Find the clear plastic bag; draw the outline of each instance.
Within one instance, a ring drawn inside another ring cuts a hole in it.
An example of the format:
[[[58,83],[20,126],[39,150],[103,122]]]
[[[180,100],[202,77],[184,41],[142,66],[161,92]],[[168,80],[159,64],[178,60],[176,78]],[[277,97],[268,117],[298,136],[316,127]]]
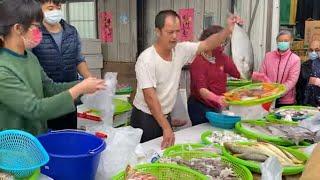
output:
[[[112,101],[112,100],[115,95],[116,88],[117,82],[117,73],[109,72],[105,74],[104,78],[106,86],[106,88],[107,89],[98,91],[92,94],[88,94],[81,96],[81,100],[86,108],[91,109],[97,110],[97,111],[101,112],[101,117],[104,122],[111,126],[113,123],[113,119],[114,107]]]
[[[320,113],[316,113],[315,115],[309,118],[303,120],[299,122],[299,125],[308,129],[312,131],[312,132],[316,132],[320,130]]]
[[[264,163],[261,163],[261,180],[281,180],[282,178],[282,174],[283,168],[280,163],[278,159],[276,157],[272,156],[273,157],[269,157]]]
[[[133,165],[137,164],[137,160],[135,152],[137,146],[140,142],[143,130],[136,128],[129,127],[117,128],[113,128],[107,127],[106,129],[110,132],[105,132],[108,134],[108,138],[106,140],[107,145],[106,150],[102,152],[98,169],[96,179],[100,180],[110,179],[114,176],[121,171],[125,169],[128,164]],[[99,130],[97,127],[95,130]]]

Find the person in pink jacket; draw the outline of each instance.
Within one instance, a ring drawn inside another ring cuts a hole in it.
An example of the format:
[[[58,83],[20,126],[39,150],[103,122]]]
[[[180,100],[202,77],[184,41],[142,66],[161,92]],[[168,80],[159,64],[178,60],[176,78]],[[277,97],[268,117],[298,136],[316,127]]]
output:
[[[285,85],[286,89],[286,93],[282,97],[276,101],[276,108],[283,106],[292,105],[296,103],[296,91],[295,87],[299,77],[300,71],[300,58],[294,53],[290,50],[290,44],[292,40],[292,34],[288,31],[281,31],[277,36],[277,50],[273,51],[267,53],[264,59],[260,68],[259,72],[254,72],[252,76],[252,80],[267,82],[279,83]]]

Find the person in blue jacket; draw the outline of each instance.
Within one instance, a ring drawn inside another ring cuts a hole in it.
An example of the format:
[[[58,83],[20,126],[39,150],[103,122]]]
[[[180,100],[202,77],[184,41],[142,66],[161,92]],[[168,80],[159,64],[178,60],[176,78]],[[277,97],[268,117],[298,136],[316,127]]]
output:
[[[78,72],[82,77],[87,78],[91,76],[84,57],[81,53],[81,45],[79,35],[75,27],[74,27],[63,20],[63,14],[61,8],[62,3],[64,3],[64,0],[37,0],[41,5],[44,16],[44,19],[41,25],[40,29],[42,32],[43,39],[39,45],[31,50],[37,56],[42,67],[48,76],[55,82],[71,82],[79,79]],[[49,129],[57,130],[64,129],[77,129],[77,115],[76,111],[59,118],[48,120],[47,124]]]

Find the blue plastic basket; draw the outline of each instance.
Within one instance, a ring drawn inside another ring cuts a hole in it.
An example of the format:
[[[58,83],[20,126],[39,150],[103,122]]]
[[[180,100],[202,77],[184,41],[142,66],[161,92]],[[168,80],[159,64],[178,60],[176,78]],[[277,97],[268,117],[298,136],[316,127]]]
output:
[[[99,163],[101,153],[106,147],[104,140],[99,138],[95,136],[84,132],[72,130],[63,130],[59,131],[53,131],[38,137],[39,141],[43,144],[44,147],[48,152],[50,156],[50,160],[48,164],[40,169],[42,173],[54,179],[63,180],[94,180]]]
[[[18,130],[6,130],[1,132],[0,133],[0,169],[13,175],[17,178],[25,178],[30,176],[38,169],[49,161],[49,157],[48,154],[43,147],[36,137],[26,132]]]
[[[217,127],[225,129],[232,129],[234,128],[236,123],[241,120],[241,117],[239,116],[230,116],[219,113],[211,112],[207,112],[206,115],[206,117],[211,125]]]

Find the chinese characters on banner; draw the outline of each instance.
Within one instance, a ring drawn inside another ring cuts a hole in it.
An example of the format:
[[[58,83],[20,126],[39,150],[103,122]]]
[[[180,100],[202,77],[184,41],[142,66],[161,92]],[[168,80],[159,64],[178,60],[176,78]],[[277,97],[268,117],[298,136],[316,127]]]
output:
[[[190,8],[186,9],[180,9],[179,11],[179,15],[181,19],[181,25],[180,36],[179,40],[182,41],[191,41],[193,40],[194,30],[194,10],[193,8]]]
[[[113,40],[113,36],[112,19],[112,13],[110,12],[101,12],[99,15],[100,18],[99,18],[100,36],[101,41],[105,43],[114,41]]]

